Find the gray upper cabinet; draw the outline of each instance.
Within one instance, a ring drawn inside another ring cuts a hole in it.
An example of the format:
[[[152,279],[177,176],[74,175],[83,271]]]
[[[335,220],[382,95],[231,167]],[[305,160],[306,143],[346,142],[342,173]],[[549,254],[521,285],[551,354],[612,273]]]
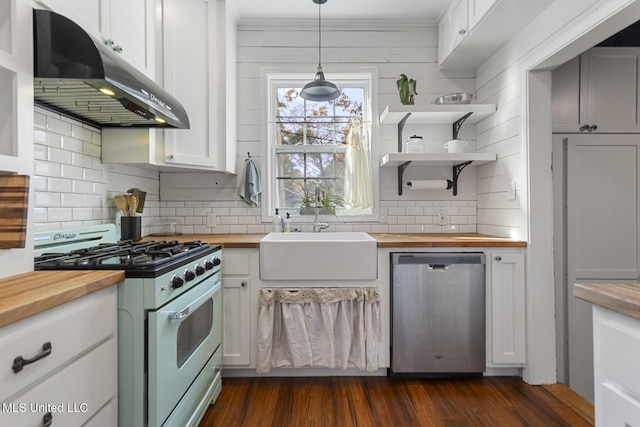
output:
[[[628,48],[594,48],[553,70],[552,112],[553,118],[553,131],[557,133],[640,133],[638,93],[640,87],[639,72],[640,48]]]

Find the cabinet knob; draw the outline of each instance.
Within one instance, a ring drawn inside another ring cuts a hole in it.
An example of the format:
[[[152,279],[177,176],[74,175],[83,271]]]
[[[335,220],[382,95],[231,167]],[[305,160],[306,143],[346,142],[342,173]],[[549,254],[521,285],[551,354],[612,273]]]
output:
[[[493,258],[497,261],[501,261],[502,260],[501,256],[495,256],[495,258]]]
[[[459,35],[464,35],[466,34],[466,30],[464,29],[460,29],[459,31]]]
[[[242,281],[241,283],[241,287],[243,287],[243,288],[247,287],[248,284],[247,281]]]
[[[593,131],[597,130],[598,126],[596,125],[592,125],[591,127],[590,125],[589,132],[593,132]]]

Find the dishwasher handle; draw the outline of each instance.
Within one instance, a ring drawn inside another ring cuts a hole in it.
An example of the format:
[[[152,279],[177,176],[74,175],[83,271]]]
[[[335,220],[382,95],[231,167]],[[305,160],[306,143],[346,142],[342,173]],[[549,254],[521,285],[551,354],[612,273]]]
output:
[[[427,264],[428,269],[431,270],[449,270],[451,266],[451,264]]]

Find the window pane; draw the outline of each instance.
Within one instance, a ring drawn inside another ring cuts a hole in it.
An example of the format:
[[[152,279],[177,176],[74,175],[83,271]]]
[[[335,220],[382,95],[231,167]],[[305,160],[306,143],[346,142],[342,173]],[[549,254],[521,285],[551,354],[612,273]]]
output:
[[[279,179],[276,181],[277,191],[277,206],[284,208],[288,208],[292,207],[299,208],[304,197],[305,179]]]
[[[275,125],[278,126],[278,141],[276,141],[277,144],[286,145],[291,145],[302,144],[304,140],[304,128],[301,124],[297,123],[279,123]]]

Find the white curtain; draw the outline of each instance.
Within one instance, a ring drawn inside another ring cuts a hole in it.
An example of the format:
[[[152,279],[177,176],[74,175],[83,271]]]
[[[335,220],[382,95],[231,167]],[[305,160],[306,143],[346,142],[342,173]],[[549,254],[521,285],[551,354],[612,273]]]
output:
[[[275,288],[261,288],[259,299],[258,338],[258,354],[257,373],[266,373],[273,367],[306,367],[315,366],[331,368],[342,368],[353,367],[371,372],[378,370],[378,352],[381,330],[379,302],[380,298],[377,288],[301,288],[297,289]]]
[[[347,148],[345,156],[346,169],[345,192],[345,202],[350,208],[365,209],[371,208],[373,204],[373,195],[371,165],[371,146],[368,133],[361,120],[352,119],[350,131],[347,137]]]

